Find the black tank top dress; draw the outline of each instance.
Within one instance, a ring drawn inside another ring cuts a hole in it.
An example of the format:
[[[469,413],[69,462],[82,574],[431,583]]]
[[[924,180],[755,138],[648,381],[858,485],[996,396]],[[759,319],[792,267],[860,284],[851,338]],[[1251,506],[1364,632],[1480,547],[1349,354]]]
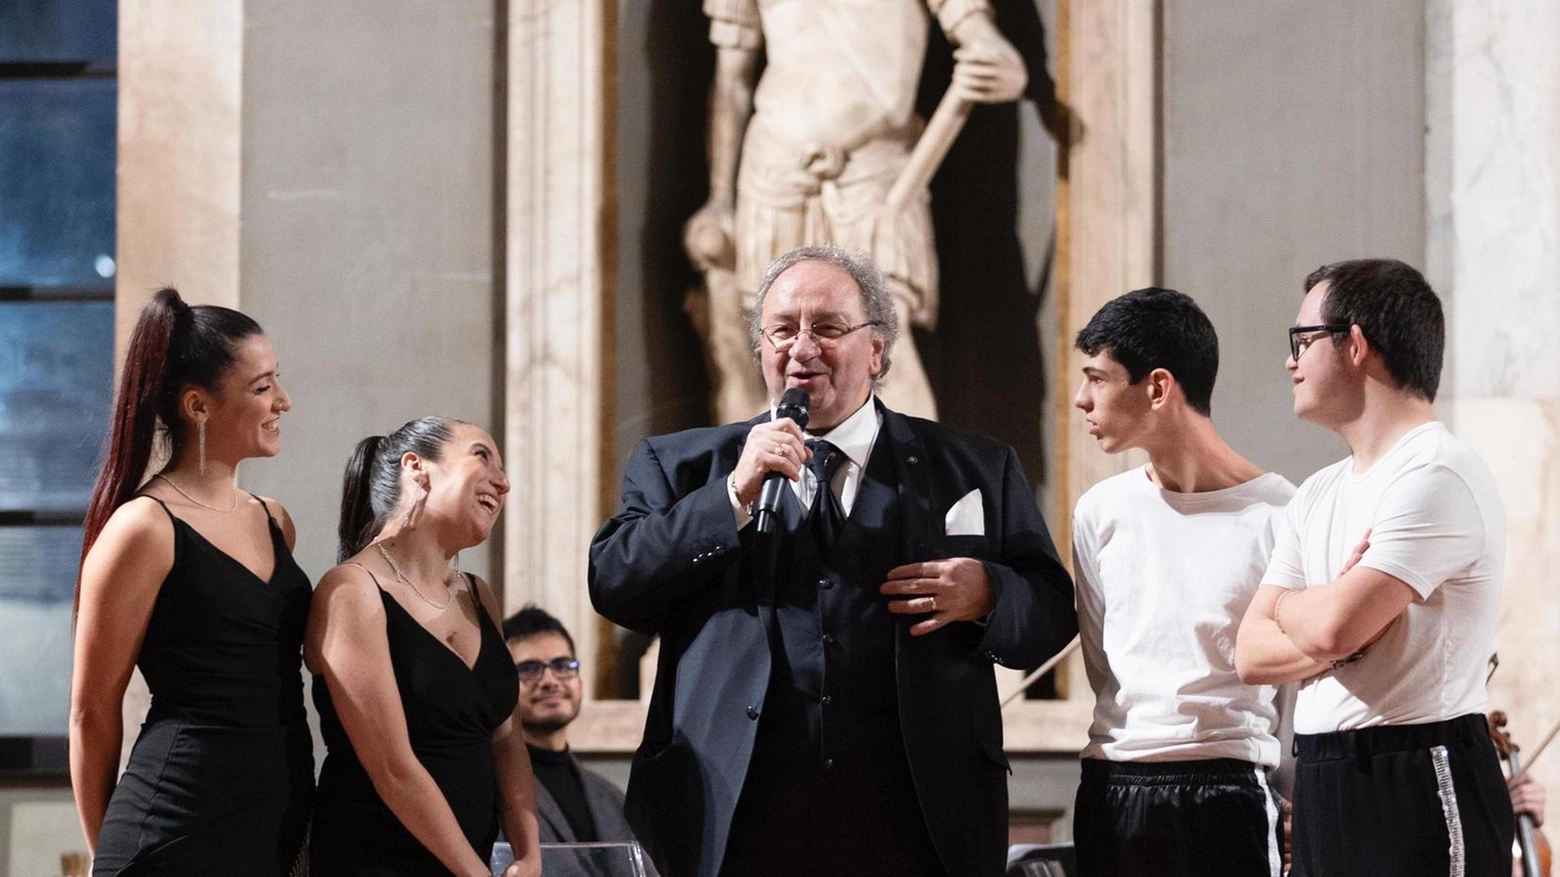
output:
[[[152,695],[151,706],[124,772],[112,794],[98,840],[93,875],[231,875],[285,877],[300,863],[313,791],[313,749],[303,703],[301,649],[312,593],[310,581],[294,560],[276,520],[266,515],[276,565],[268,582],[220,550],[154,498],[172,518],[175,541],[174,564],[158,593],[137,662]]]
[[[518,698],[518,676],[507,649],[468,576],[468,586],[477,609],[481,638],[476,663],[469,669],[463,659],[419,623],[390,595],[379,588],[386,615],[386,629],[392,666],[404,711],[411,748],[437,784],[477,855],[488,862],[500,826],[498,776],[491,745],[492,734],[513,714]],[[451,873],[408,831],[378,795],[344,732],[324,678],[313,676],[313,695],[328,751],[320,777],[310,841],[311,877],[422,877]]]

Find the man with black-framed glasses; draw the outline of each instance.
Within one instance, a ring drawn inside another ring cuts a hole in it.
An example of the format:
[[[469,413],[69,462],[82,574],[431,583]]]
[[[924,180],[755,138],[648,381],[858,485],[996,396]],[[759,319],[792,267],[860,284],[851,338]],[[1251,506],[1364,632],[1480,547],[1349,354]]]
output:
[[[635,838],[623,814],[624,793],[608,779],[583,767],[568,747],[568,726],[580,715],[582,696],[580,665],[571,635],[556,617],[530,604],[504,621],[503,634],[519,675],[521,729],[527,745],[536,782],[536,797],[541,843],[627,841]]]
[[[1236,666],[1245,682],[1271,684],[1302,680],[1294,713],[1296,765],[1292,850],[1295,877],[1430,874],[1505,875],[1511,870],[1512,808],[1485,721],[1485,664],[1493,648],[1504,567],[1504,511],[1491,472],[1474,451],[1450,433],[1434,412],[1446,333],[1441,303],[1418,270],[1395,260],[1365,259],[1327,265],[1308,276],[1287,359],[1296,416],[1337,433],[1349,443],[1352,455],[1304,481],[1278,525],[1272,558],[1241,625],[1236,646]]]

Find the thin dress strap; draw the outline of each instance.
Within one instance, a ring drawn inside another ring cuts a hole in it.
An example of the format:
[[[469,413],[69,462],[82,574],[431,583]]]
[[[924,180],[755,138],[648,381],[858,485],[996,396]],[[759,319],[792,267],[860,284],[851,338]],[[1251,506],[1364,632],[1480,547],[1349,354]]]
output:
[[[367,566],[355,561],[346,561],[341,565],[350,565],[358,567],[366,572],[379,590],[381,590],[382,594],[386,593],[374,574]]]
[[[271,513],[268,505],[265,500],[254,494],[245,491],[260,504],[267,515],[268,520],[272,526],[280,527]]]
[[[180,542],[181,542],[179,525],[182,523],[178,517],[174,515],[163,500],[146,493],[138,493],[131,498],[145,498],[150,499],[159,505],[168,517],[173,527],[174,537],[174,561],[176,567],[180,557]],[[185,524],[186,528],[190,526]]]
[[[469,593],[479,617],[479,627],[483,627],[482,621],[486,620],[488,626],[493,626],[497,624],[488,611],[481,596],[476,587],[474,574],[470,572],[463,572],[462,576],[467,580]]]
[[[178,518],[173,514],[164,501],[152,495],[144,493],[138,493],[131,498],[147,498],[152,500],[159,505],[172,521],[177,522]]]

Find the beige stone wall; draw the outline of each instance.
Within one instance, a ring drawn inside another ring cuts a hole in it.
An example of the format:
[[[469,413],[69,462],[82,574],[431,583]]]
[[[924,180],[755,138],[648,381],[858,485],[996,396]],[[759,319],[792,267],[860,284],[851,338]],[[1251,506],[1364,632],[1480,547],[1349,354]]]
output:
[[[1171,0],[1164,7],[1162,282],[1198,299],[1220,333],[1221,367],[1213,403],[1213,420],[1236,449],[1295,482],[1349,453],[1340,438],[1292,416],[1285,332],[1300,307],[1302,278],[1324,263],[1363,256],[1392,256],[1418,266],[1424,264],[1424,153],[1423,2],[1415,0],[1358,3],[1353,0],[1285,0],[1260,4]]]
[[[473,421],[501,435],[498,364],[502,357],[501,286],[495,275],[494,145],[496,33],[493,0],[441,2],[247,0],[244,5],[238,305],[264,325],[273,340],[295,409],[283,418],[283,452],[276,458],[243,465],[244,485],[284,501],[299,530],[298,559],[314,578],[334,564],[341,472],[356,441],[422,415],[441,414]],[[488,548],[464,551],[461,567],[488,576]]]

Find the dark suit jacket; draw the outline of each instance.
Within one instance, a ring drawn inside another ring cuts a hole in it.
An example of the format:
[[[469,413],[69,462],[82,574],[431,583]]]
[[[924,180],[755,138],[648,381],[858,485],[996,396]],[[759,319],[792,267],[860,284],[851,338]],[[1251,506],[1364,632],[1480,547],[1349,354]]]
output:
[[[734,810],[746,775],[771,668],[766,632],[773,609],[757,593],[750,527],[738,534],[725,485],[748,433],[755,421],[650,438],[637,445],[626,466],[622,507],[598,532],[591,545],[590,591],[596,610],[618,624],[663,638],[644,739],[634,759],[626,805],[629,822],[660,868],[671,877],[714,877],[720,868]],[[947,871],[955,877],[1001,875],[1007,834],[1007,769],[992,661],[1017,668],[1038,665],[1065,646],[1077,631],[1071,580],[1062,566],[1015,453],[997,442],[885,410],[873,454],[890,453],[897,469],[905,533],[903,562],[966,556],[984,561],[997,605],[985,626],[959,622],[925,636],[911,637],[905,620],[896,631],[895,660],[903,743],[928,830]],[[985,535],[946,535],[944,520],[953,504],[977,488],[981,493]]]
[[[628,841],[636,839],[624,815],[624,793],[607,779],[583,767],[571,754],[571,759],[582,780],[588,807],[600,841]],[[578,839],[572,827],[544,784],[536,781],[535,788],[541,843],[577,843]],[[655,875],[653,867],[649,874]]]

